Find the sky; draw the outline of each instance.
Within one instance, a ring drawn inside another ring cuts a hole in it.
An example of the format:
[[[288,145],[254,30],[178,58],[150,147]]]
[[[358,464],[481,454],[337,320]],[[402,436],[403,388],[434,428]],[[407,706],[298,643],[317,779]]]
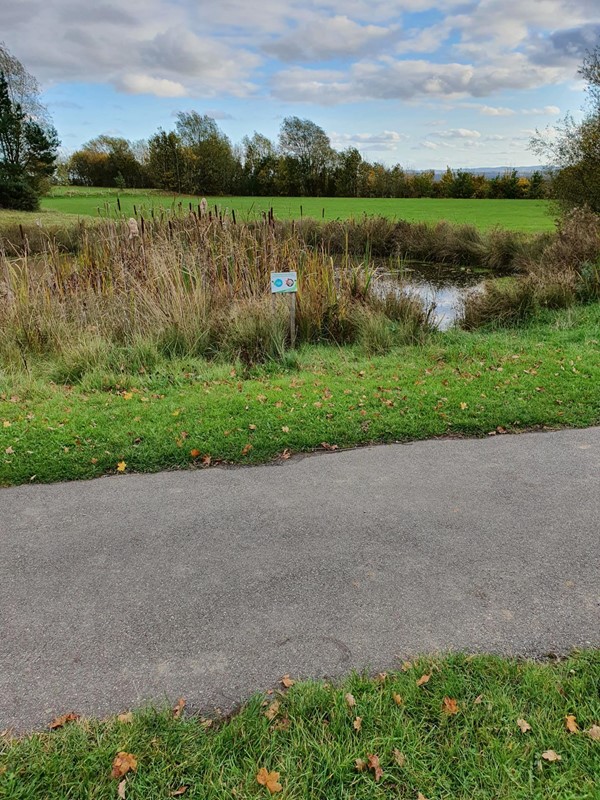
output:
[[[37,77],[66,153],[101,133],[137,140],[174,127],[176,112],[193,110],[212,116],[234,144],[255,130],[276,140],[282,118],[293,115],[313,120],[328,133],[336,150],[355,145],[366,158],[411,169],[533,165],[539,162],[528,146],[533,131],[554,125],[568,111],[579,114],[586,98],[577,71],[585,52],[600,43],[600,0],[126,0],[16,0],[0,3],[0,40]]]

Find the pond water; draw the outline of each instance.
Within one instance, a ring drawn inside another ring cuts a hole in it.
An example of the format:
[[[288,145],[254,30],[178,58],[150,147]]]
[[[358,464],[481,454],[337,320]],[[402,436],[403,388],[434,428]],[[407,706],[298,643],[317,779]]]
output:
[[[482,282],[490,275],[489,271],[449,265],[438,265],[416,262],[405,262],[399,271],[396,267],[391,271],[389,263],[378,265],[375,292],[382,294],[405,291],[418,296],[426,307],[434,306],[432,314],[435,323],[440,330],[446,330],[454,323],[460,313],[462,300],[466,293],[481,286]]]

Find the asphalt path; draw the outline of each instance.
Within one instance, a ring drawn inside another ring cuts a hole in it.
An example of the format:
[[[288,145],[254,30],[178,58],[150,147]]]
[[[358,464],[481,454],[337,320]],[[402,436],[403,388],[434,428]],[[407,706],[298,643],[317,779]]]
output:
[[[537,656],[565,653],[576,647],[600,646],[600,428],[384,446],[298,458],[273,466],[117,476],[85,482],[0,489],[0,728],[33,729],[69,710],[102,716],[150,701],[162,703],[184,696],[192,709],[228,711],[251,693],[274,684],[285,673],[298,677],[340,676],[354,669],[385,670],[416,654],[455,650]]]

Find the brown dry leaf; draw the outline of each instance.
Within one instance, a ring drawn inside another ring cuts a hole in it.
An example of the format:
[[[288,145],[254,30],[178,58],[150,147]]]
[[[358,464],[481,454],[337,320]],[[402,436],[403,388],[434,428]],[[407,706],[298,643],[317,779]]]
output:
[[[593,740],[600,741],[600,726],[596,725],[592,725],[589,729],[585,731],[585,734]]]
[[[172,797],[178,797],[186,793],[189,787],[185,785],[180,787],[176,790],[170,793],[171,798]]]
[[[565,723],[567,730],[571,733],[575,733],[579,732],[579,725],[577,724],[575,715],[567,715],[565,718]]]
[[[339,449],[337,444],[330,444],[326,442],[322,442],[321,445],[322,448],[328,451],[334,451]]]
[[[356,701],[354,697],[351,693],[347,693],[344,698],[347,704],[350,708],[352,708],[356,706]]]
[[[287,674],[282,677],[281,681],[280,681],[285,688],[289,688],[294,685],[295,681],[294,680],[290,678],[289,674]]]
[[[126,779],[124,779],[119,783],[118,788],[118,797],[122,799],[120,800],[125,800],[126,794],[126,783],[127,783]]]
[[[241,453],[243,456],[248,454],[253,448],[252,444],[248,443],[243,447]]]
[[[406,757],[398,748],[394,748],[393,755],[394,753],[394,759],[398,766],[404,767],[406,763]]]
[[[380,684],[385,682],[387,678],[387,673],[385,672],[381,672],[377,674],[375,679],[377,683],[381,683]]]
[[[397,693],[393,693],[392,696],[395,703],[395,704],[399,706],[403,704],[403,697]]]
[[[357,770],[357,771],[362,772],[366,769],[367,765],[367,762],[363,759],[357,758],[355,761],[355,766]]]
[[[57,717],[50,723],[48,727],[52,730],[57,729],[62,727],[69,722],[72,722],[78,720],[80,715],[73,712],[70,712],[63,715]]]
[[[280,458],[283,460],[287,460],[292,457],[291,456],[291,452],[289,448],[286,448],[281,454]]]
[[[444,697],[442,708],[443,712],[449,715],[453,715],[458,713],[459,709],[458,704],[456,700],[449,697]]]
[[[269,772],[263,766],[256,775],[256,779],[259,784],[264,786],[268,789],[270,793],[277,793],[282,791],[282,786],[279,782],[280,773],[275,771]]]
[[[353,722],[353,728],[358,732],[360,732],[362,725],[362,717],[356,717]]]
[[[373,770],[374,776],[376,783],[384,775],[383,770],[380,765],[379,756],[374,754],[367,755],[369,769]]]
[[[172,709],[174,718],[180,718],[184,709],[186,705],[186,702],[184,698],[179,698],[176,704]]]
[[[256,424],[249,424],[249,430],[254,431],[258,430]]]
[[[197,458],[201,455],[201,451],[195,448],[190,450],[190,456],[193,458]]]
[[[206,467],[210,467],[211,465],[212,459],[210,455],[211,454],[206,454],[206,455],[202,457],[201,461],[202,465]]]
[[[550,749],[542,753],[542,758],[547,761],[554,762],[562,760],[562,757],[553,750]]]
[[[133,722],[133,714],[130,710],[130,712],[126,712],[121,714],[119,714],[117,718],[119,722],[126,724],[129,724]]]
[[[430,680],[431,676],[431,674],[424,674],[416,681],[416,685],[419,687],[425,684]]]
[[[427,800],[427,798],[419,791],[417,796],[417,800]]]
[[[475,703],[473,704],[481,704],[483,700],[483,695],[479,695],[473,702]]]
[[[284,732],[290,729],[291,723],[290,719],[286,717],[280,719],[272,725],[272,730],[277,731],[282,731]]]
[[[279,711],[280,703],[278,700],[272,702],[264,713],[267,718],[272,721],[277,715]]]
[[[127,465],[125,461],[119,461],[117,465],[117,472],[122,473],[124,473]]]
[[[131,754],[124,751],[117,752],[117,754],[113,762],[111,773],[111,777],[118,779],[122,778],[130,771],[137,771],[137,759]]]
[[[405,673],[406,672],[412,669],[412,662],[404,660],[402,664],[402,669]]]
[[[521,719],[517,719],[517,724],[520,729],[523,733],[525,733],[532,730],[532,728],[530,724],[524,719],[520,718]]]

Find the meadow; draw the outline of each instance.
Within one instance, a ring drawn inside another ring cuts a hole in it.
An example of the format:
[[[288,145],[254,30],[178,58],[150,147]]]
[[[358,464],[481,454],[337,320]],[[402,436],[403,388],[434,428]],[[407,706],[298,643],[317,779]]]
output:
[[[518,231],[531,232],[551,231],[555,225],[552,204],[543,200],[480,200],[381,198],[237,197],[206,197],[211,209],[234,211],[239,220],[257,219],[272,208],[276,219],[296,219],[302,216],[328,220],[359,218],[364,215],[419,222],[435,223],[442,220],[457,224],[471,224],[481,230],[488,230],[496,226]],[[177,197],[152,190],[116,190],[80,187],[55,187],[50,195],[42,199],[42,210],[62,215],[105,216],[132,216],[134,211],[149,214],[152,209],[186,207],[197,208],[199,198],[186,196]]]

